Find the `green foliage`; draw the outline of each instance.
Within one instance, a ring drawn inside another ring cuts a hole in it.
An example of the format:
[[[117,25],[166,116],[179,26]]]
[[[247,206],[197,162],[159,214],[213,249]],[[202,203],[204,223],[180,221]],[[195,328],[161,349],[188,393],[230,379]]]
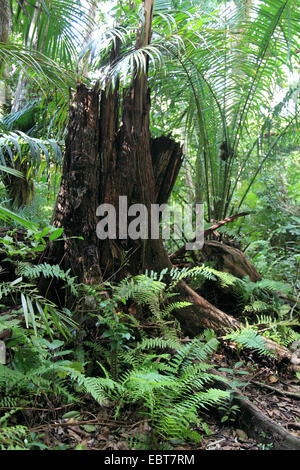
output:
[[[201,421],[196,411],[223,403],[228,399],[229,393],[207,386],[217,378],[207,370],[211,367],[206,361],[219,344],[214,337],[206,344],[196,339],[184,346],[177,347],[173,355],[156,352],[160,348],[173,348],[176,344],[160,338],[145,340],[132,348],[124,359],[128,361],[129,353],[132,357],[130,370],[122,373],[118,379],[112,377],[99,362],[100,370],[105,377],[86,377],[79,363],[59,358],[72,354],[72,350],[63,350],[64,342],[56,340],[50,342],[43,338],[37,338],[29,335],[27,330],[22,330],[18,325],[12,328],[14,334],[8,343],[8,348],[13,353],[13,360],[10,366],[0,365],[0,392],[3,397],[10,397],[9,403],[15,407],[16,402],[12,400],[12,393],[14,397],[21,396],[28,399],[35,396],[60,397],[68,402],[76,401],[76,395],[81,392],[89,393],[100,405],[111,399],[115,405],[115,415],[118,416],[121,404],[137,405],[138,412],[149,417],[153,431],[152,446],[159,439],[184,438],[198,443],[201,436],[191,428],[199,426]],[[26,437],[26,427],[10,427],[1,427],[1,437],[6,446],[23,446],[20,441]]]
[[[4,301],[8,298],[12,299],[14,305],[18,305],[20,301],[22,306],[20,310],[18,309],[13,310],[12,314],[16,316],[19,312],[23,314],[27,329],[30,325],[34,330],[35,334],[37,335],[39,329],[46,330],[49,335],[53,337],[54,330],[59,331],[66,337],[70,335],[70,329],[76,328],[76,323],[72,319],[70,313],[67,309],[61,310],[52,302],[49,301],[38,293],[37,289],[34,285],[22,282],[22,278],[18,278],[13,281],[0,283],[0,300]]]
[[[91,313],[91,315],[97,318],[97,325],[103,327],[102,339],[108,342],[109,348],[106,354],[113,377],[117,378],[119,374],[119,358],[134,340],[133,328],[135,327],[142,337],[144,333],[138,322],[133,315],[122,313],[121,305],[126,305],[128,300],[148,309],[161,333],[163,338],[168,339],[173,339],[176,344],[177,336],[174,319],[170,320],[172,310],[185,307],[190,304],[186,302],[175,302],[165,305],[170,296],[166,292],[166,284],[157,279],[157,274],[151,273],[151,278],[147,274],[136,276],[132,278],[126,278],[117,285],[105,284],[98,289],[92,288],[88,286],[84,286],[85,298],[85,303],[94,305],[94,310],[100,309],[101,313]],[[105,292],[102,288],[106,288],[110,290],[110,294],[103,299]],[[106,351],[99,346],[92,348],[95,349]],[[166,272],[165,270],[158,279],[161,279]]]
[[[18,326],[13,328],[11,339],[7,342],[7,346],[13,357],[10,366],[4,365],[0,365],[0,391],[3,398],[8,397],[15,398],[16,400],[25,399],[30,400],[31,397],[37,396],[60,397],[68,402],[76,401],[76,396],[71,391],[65,378],[72,367],[77,367],[76,363],[58,358],[70,354],[72,351],[61,349],[65,342],[57,340],[50,342],[44,338],[33,336],[31,331],[25,330]]]
[[[216,337],[210,332],[206,332],[206,340],[195,339],[183,347],[178,336],[172,334],[164,328],[164,323],[172,309],[186,306],[177,301],[161,309],[162,304],[169,298],[166,294],[166,285],[162,281],[163,276],[170,274],[166,270],[159,274],[153,272],[126,279],[114,287],[110,285],[111,295],[103,301],[103,287],[97,291],[90,287],[85,288],[88,294],[98,300],[102,313],[97,315],[99,326],[104,328],[99,345],[84,341],[85,346],[92,347],[98,359],[99,370],[105,377],[85,377],[73,368],[69,375],[74,379],[101,404],[109,400],[115,403],[115,417],[119,415],[121,407],[127,404],[137,406],[140,413],[149,417],[152,429],[152,446],[157,446],[160,439],[182,438],[198,442],[202,436],[191,428],[194,426],[202,428],[206,425],[199,419],[198,410],[217,405],[227,400],[231,393],[207,386],[217,378],[209,370],[211,366],[206,361],[219,345]],[[145,337],[135,345],[132,331],[134,324],[130,323],[130,316],[120,312],[120,306],[129,300],[133,300],[138,304],[148,308],[164,336],[160,337]],[[104,367],[103,359],[108,362],[109,371]],[[106,341],[109,349],[105,347]],[[174,351],[170,355],[169,350]]]
[[[5,155],[10,157],[10,165],[14,166],[16,158],[17,156],[22,161],[24,157],[30,156],[30,160],[33,165],[38,168],[41,165],[43,157],[49,166],[50,163],[61,164],[62,158],[62,153],[59,144],[52,139],[40,139],[32,137],[19,130],[14,132],[9,132],[1,135],[0,142],[0,158],[3,166],[8,166]]]
[[[51,282],[54,278],[60,280],[65,287],[68,288],[73,295],[77,295],[77,288],[74,277],[70,277],[70,271],[65,272],[57,265],[50,265],[46,263],[35,265],[25,261],[14,261],[14,257],[21,257],[24,259],[30,254],[31,258],[34,258],[33,253],[37,254],[45,249],[46,245],[46,238],[52,241],[58,240],[64,230],[53,227],[46,227],[42,230],[34,229],[27,231],[24,242],[18,240],[14,238],[14,231],[10,231],[0,241],[2,249],[8,256],[7,260],[16,265],[16,272],[19,277],[12,281],[4,282],[0,282],[0,300],[5,302],[14,307],[11,315],[16,316],[21,312],[24,317],[26,328],[32,327],[37,337],[39,330],[44,330],[53,338],[54,332],[58,331],[65,337],[70,336],[72,330],[76,329],[77,325],[72,318],[71,313],[68,309],[59,309],[55,304],[39,294],[38,289],[35,284],[26,281],[34,281],[39,280],[42,276]],[[1,316],[0,323],[4,321]],[[9,328],[13,326],[9,322]],[[21,308],[17,307],[21,304]]]
[[[275,155],[279,141],[283,141],[285,133],[292,140],[296,141],[293,129],[297,121],[298,109],[292,103],[297,94],[298,84],[291,83],[284,88],[282,101],[275,103],[274,96],[283,83],[290,79],[284,65],[289,64],[289,70],[293,69],[299,27],[292,22],[300,15],[295,1],[265,0],[257,4],[250,4],[243,9],[237,1],[234,5],[221,2],[220,6],[204,16],[199,6],[186,2],[181,3],[179,11],[168,10],[169,21],[157,19],[158,36],[166,38],[165,47],[169,54],[164,68],[153,74],[153,84],[157,91],[157,102],[153,116],[153,128],[163,132],[169,129],[180,138],[185,135],[185,149],[193,168],[194,194],[198,203],[206,201],[207,220],[220,219],[240,208],[265,164]],[[185,193],[186,177],[182,174],[181,188]],[[177,79],[171,83],[165,78],[169,74]],[[294,39],[289,33],[296,26]],[[188,11],[187,15],[182,14],[184,9]],[[264,101],[264,110],[260,105]],[[245,181],[245,186],[238,188]]]
[[[190,268],[183,268],[181,271],[177,268],[172,268],[170,271],[170,276],[173,281],[168,289],[174,288],[179,281],[185,279],[194,279],[198,284],[204,281],[204,280],[219,281],[223,287],[228,286],[235,284],[237,280],[234,276],[229,273],[219,271],[207,265],[203,264],[203,265]]]
[[[263,279],[256,282],[251,281],[246,277],[241,280],[240,279],[236,281],[237,287],[235,291],[235,295],[241,305],[244,305],[244,312],[263,312],[269,309],[270,310],[276,311],[275,298],[278,292],[283,292],[288,293],[290,289],[289,285],[285,283],[268,279]]]
[[[225,336],[224,339],[233,341],[237,343],[242,347],[249,348],[247,349],[252,349],[258,353],[259,355],[263,355],[267,356],[274,357],[274,352],[268,349],[265,341],[261,335],[256,332],[253,328],[247,327],[249,328],[244,328],[240,331],[230,333]]]
[[[24,450],[28,449],[26,445],[25,440],[29,433],[26,426],[17,425],[11,426],[7,425],[7,421],[9,417],[17,411],[17,409],[6,413],[0,418],[0,450]]]
[[[15,256],[25,258],[30,254],[32,259],[34,259],[37,253],[45,250],[47,241],[47,237],[51,241],[57,240],[63,234],[63,229],[59,228],[46,226],[43,230],[39,230],[35,224],[29,224],[30,226],[24,234],[24,241],[13,238],[16,230],[9,230],[4,237],[2,237],[0,241],[1,245],[1,250],[9,256],[8,260],[12,261]],[[56,269],[56,276],[58,276],[58,271],[63,279],[63,275],[59,268],[50,268],[45,265],[44,270],[47,278],[47,269]],[[29,263],[25,264],[20,263],[21,268],[26,269],[30,273]],[[39,269],[39,268],[31,266],[32,272]]]
[[[269,338],[281,345],[288,347],[290,343],[299,339],[300,338],[300,334],[296,332],[293,328],[297,328],[299,326],[299,322],[297,320],[285,319],[279,319],[265,315],[261,314],[257,316],[256,323],[252,326],[259,328],[260,332],[264,337]]]
[[[173,357],[168,354],[148,353],[143,355],[143,351],[156,347],[174,347],[174,343],[157,338],[139,343],[130,353],[133,358],[130,362],[135,364],[132,369],[121,375],[118,383],[111,382],[109,378],[103,379],[94,379],[94,384],[98,384],[104,394],[102,397],[100,389],[95,397],[113,399],[116,403],[116,417],[119,413],[120,405],[126,403],[130,404],[141,403],[140,413],[150,417],[153,428],[158,437],[165,439],[176,438],[190,439],[195,442],[199,442],[201,436],[190,428],[194,425],[200,424],[197,410],[216,405],[228,399],[230,393],[213,388],[207,388],[208,384],[217,378],[208,371],[210,365],[204,362],[216,347],[218,342],[211,340],[210,344],[203,344],[197,339],[176,351]],[[199,363],[194,363],[196,357]]]
[[[30,263],[26,262],[17,262],[17,271],[20,276],[27,278],[31,280],[38,279],[42,276],[45,278],[55,278],[63,281],[66,287],[70,288],[70,290],[73,295],[77,295],[78,292],[76,287],[75,280],[76,278],[70,276],[70,270],[64,271],[57,265],[50,265],[46,263],[42,263],[35,266]]]

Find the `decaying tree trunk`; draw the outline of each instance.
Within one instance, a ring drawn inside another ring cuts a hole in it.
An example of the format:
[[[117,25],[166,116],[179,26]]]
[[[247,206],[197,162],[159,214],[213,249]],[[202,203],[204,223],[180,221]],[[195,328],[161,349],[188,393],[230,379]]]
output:
[[[55,259],[66,268],[71,268],[72,272],[77,275],[79,280],[86,283],[98,283],[101,277],[99,261],[99,246],[95,228],[96,224],[96,211],[98,204],[100,170],[99,157],[99,93],[97,89],[89,90],[83,85],[79,85],[77,88],[75,101],[70,103],[70,115],[63,168],[61,185],[53,215],[53,224],[57,227],[64,227],[64,244],[57,243],[52,246],[48,256]]]
[[[233,274],[234,276],[242,279],[243,277],[248,276],[251,281],[255,282],[262,279],[260,275],[249,261],[243,252],[238,249],[216,241],[211,240],[205,242],[203,247],[202,254],[206,260],[214,260],[216,269]]]
[[[128,207],[135,203],[143,204],[150,215],[151,204],[167,202],[182,162],[182,147],[167,136],[151,140],[149,125],[150,97],[147,81],[147,71],[143,74],[137,73],[133,79],[131,88],[125,90],[121,101],[118,88],[102,93],[100,104],[100,122],[97,122],[96,96],[91,97],[91,93],[82,85],[78,86],[74,104],[71,107],[70,119],[61,187],[53,219],[53,225],[65,228],[66,241],[62,251],[58,251],[55,244],[50,255],[55,259],[64,259],[63,266],[74,268],[79,280],[84,282],[95,277],[87,272],[98,264],[101,274],[110,275],[117,271],[120,277],[125,273],[121,269],[125,251],[129,253],[130,258],[128,272],[134,274],[150,268],[158,271],[170,264],[161,239],[155,240],[133,240],[129,239],[117,240],[108,239],[95,241],[97,222],[95,218],[97,206],[103,203],[112,204],[117,210],[117,220],[119,220],[119,196],[127,196]],[[150,44],[153,7],[153,0],[146,0],[144,4],[145,20],[138,33],[137,48]],[[67,240],[68,236],[83,236],[86,241]],[[148,224],[148,232],[150,233],[151,221],[149,217]],[[111,57],[115,57],[118,53],[117,48]],[[85,103],[89,95],[89,105]]]
[[[96,236],[97,219],[96,214],[97,206],[103,203],[108,203],[118,208],[120,195],[127,196],[128,206],[137,203],[145,205],[149,215],[151,204],[167,202],[182,163],[182,147],[169,137],[151,138],[149,127],[150,97],[147,81],[147,66],[145,73],[136,73],[132,81],[132,86],[120,96],[118,84],[114,88],[101,94],[100,105],[100,120],[98,106],[99,98],[97,90],[89,90],[83,85],[78,85],[76,93],[70,107],[70,120],[68,131],[61,186],[53,218],[53,225],[64,228],[65,241],[63,246],[55,242],[48,256],[63,267],[71,269],[81,282],[94,283],[103,277],[114,275],[116,280],[127,274],[137,274],[149,268],[157,272],[172,265],[161,239],[143,239],[133,240],[126,238],[98,240]],[[176,287],[181,299],[191,301],[191,306],[177,312],[176,316],[180,322],[185,333],[191,335],[196,335],[204,328],[214,328],[217,333],[223,333],[226,328],[240,328],[239,321],[224,313],[195,292],[185,282],[180,282]],[[153,7],[154,0],[144,0],[145,20],[138,33],[137,48],[150,44]],[[118,44],[112,55],[112,60],[118,56]],[[279,356],[286,354],[274,344]],[[215,249],[212,241],[206,248]],[[150,234],[150,218],[147,228]],[[71,237],[84,237],[84,240]],[[232,262],[233,267],[236,262],[234,258]],[[128,258],[124,264],[125,254]]]

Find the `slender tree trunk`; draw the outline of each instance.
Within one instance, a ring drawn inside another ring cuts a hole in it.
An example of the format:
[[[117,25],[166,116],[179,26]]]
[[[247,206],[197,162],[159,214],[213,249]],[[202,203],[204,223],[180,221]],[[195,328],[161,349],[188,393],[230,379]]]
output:
[[[21,71],[18,78],[18,82],[12,107],[12,113],[15,113],[21,110],[24,106],[26,102],[26,94],[28,81],[26,77],[22,71]],[[37,40],[38,40],[37,35],[37,28],[36,28],[38,21],[39,12],[41,5],[41,1],[37,0],[35,6],[30,28],[26,44],[27,49],[31,47],[34,49],[36,48]]]
[[[3,180],[6,187],[9,199],[19,207],[29,202],[32,198],[34,190],[33,180],[29,177],[28,179],[28,161],[15,161],[15,168],[23,173],[24,178],[18,178],[11,175],[4,175]],[[8,0],[0,0],[0,42],[7,43],[9,42],[10,27],[10,8]],[[3,81],[0,81],[0,115],[8,106],[8,96],[9,90],[6,81],[8,77],[8,66],[4,64],[2,73]],[[8,157],[8,165],[12,165],[10,160]],[[20,77],[22,77],[24,73],[20,72]],[[14,109],[14,102],[12,107]],[[0,65],[1,67],[1,60]]]
[[[0,42],[5,43],[9,43],[10,25],[10,9],[8,0],[0,0]],[[6,81],[8,74],[7,65],[4,65],[0,82],[0,117],[3,112],[3,108],[8,105],[8,89]],[[0,62],[0,68],[2,65],[0,60]]]

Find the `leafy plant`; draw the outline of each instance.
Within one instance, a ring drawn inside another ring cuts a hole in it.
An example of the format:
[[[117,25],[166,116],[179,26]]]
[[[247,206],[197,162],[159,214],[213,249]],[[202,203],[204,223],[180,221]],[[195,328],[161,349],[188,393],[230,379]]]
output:
[[[237,343],[242,347],[243,347],[255,350],[259,355],[263,355],[267,356],[274,357],[274,352],[268,349],[266,345],[265,341],[261,335],[256,332],[253,328],[249,327],[243,329],[239,331],[229,333],[229,334],[225,335],[224,339],[233,341]]]
[[[174,346],[174,344],[159,338],[154,338],[149,340],[145,340],[128,353],[135,358],[129,362],[135,363],[132,369],[121,375],[117,383],[108,382],[108,375],[105,383],[108,387],[106,393],[107,398],[114,400],[116,404],[116,417],[120,411],[120,407],[127,403],[131,405],[135,403],[139,405],[140,413],[149,417],[153,429],[152,446],[158,444],[158,439],[184,438],[198,443],[201,438],[198,432],[193,431],[190,427],[202,424],[196,411],[221,403],[229,398],[229,392],[207,387],[209,383],[215,380],[216,376],[208,371],[211,366],[204,361],[216,347],[218,342],[214,339],[208,344],[202,344],[197,338],[189,344],[178,349],[173,356],[165,353],[159,354],[155,353],[144,355],[143,351],[159,347]],[[194,363],[196,357],[198,362]]]
[[[13,281],[0,283],[0,298],[2,301],[8,297],[19,300],[14,300],[15,305],[20,301],[22,306],[20,312],[16,309],[12,312],[12,316],[17,316],[18,313],[22,313],[25,321],[26,327],[32,326],[36,335],[38,334],[38,329],[46,330],[51,337],[53,336],[54,329],[61,332],[65,337],[70,336],[70,328],[72,329],[76,328],[76,323],[72,320],[70,312],[66,309],[63,311],[58,308],[54,303],[49,301],[39,294],[38,290],[34,285],[22,282],[22,278],[18,278]]]

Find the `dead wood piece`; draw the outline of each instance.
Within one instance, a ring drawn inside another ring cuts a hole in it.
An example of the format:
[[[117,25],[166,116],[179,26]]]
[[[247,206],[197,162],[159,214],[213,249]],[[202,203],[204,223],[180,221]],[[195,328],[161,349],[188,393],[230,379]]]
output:
[[[300,399],[300,393],[281,390],[277,388],[264,383],[255,381],[251,381],[252,384],[257,385],[260,387],[265,388],[274,392],[280,395],[286,396],[287,397],[296,399]]]
[[[216,223],[204,231],[204,238],[211,234],[213,232],[220,227],[225,224],[232,221],[237,218],[251,214],[248,212],[244,212],[242,213],[236,214]],[[183,247],[179,248],[177,251],[170,255],[170,260],[172,260],[185,253],[186,249],[184,245]],[[195,242],[195,239],[193,239],[192,242]]]
[[[151,139],[151,153],[155,184],[155,200],[157,204],[165,204],[168,200],[182,164],[183,158],[181,145],[170,138],[166,136],[160,136],[159,138]]]
[[[253,283],[262,279],[261,275],[256,270],[254,266],[249,261],[244,253],[238,249],[217,241],[209,240],[211,241],[205,241],[202,249],[200,253],[201,258],[206,261],[215,261],[216,263],[215,268],[221,271],[227,272],[241,279],[248,276]],[[179,253],[181,249],[169,256],[171,261],[176,258],[176,253]],[[185,253],[185,246],[183,251]]]
[[[227,272],[241,279],[248,275],[252,283],[262,279],[261,275],[256,270],[253,265],[249,261],[243,252],[238,249],[216,241],[205,241],[202,251],[203,256],[207,260],[216,260],[216,269],[225,272]]]

